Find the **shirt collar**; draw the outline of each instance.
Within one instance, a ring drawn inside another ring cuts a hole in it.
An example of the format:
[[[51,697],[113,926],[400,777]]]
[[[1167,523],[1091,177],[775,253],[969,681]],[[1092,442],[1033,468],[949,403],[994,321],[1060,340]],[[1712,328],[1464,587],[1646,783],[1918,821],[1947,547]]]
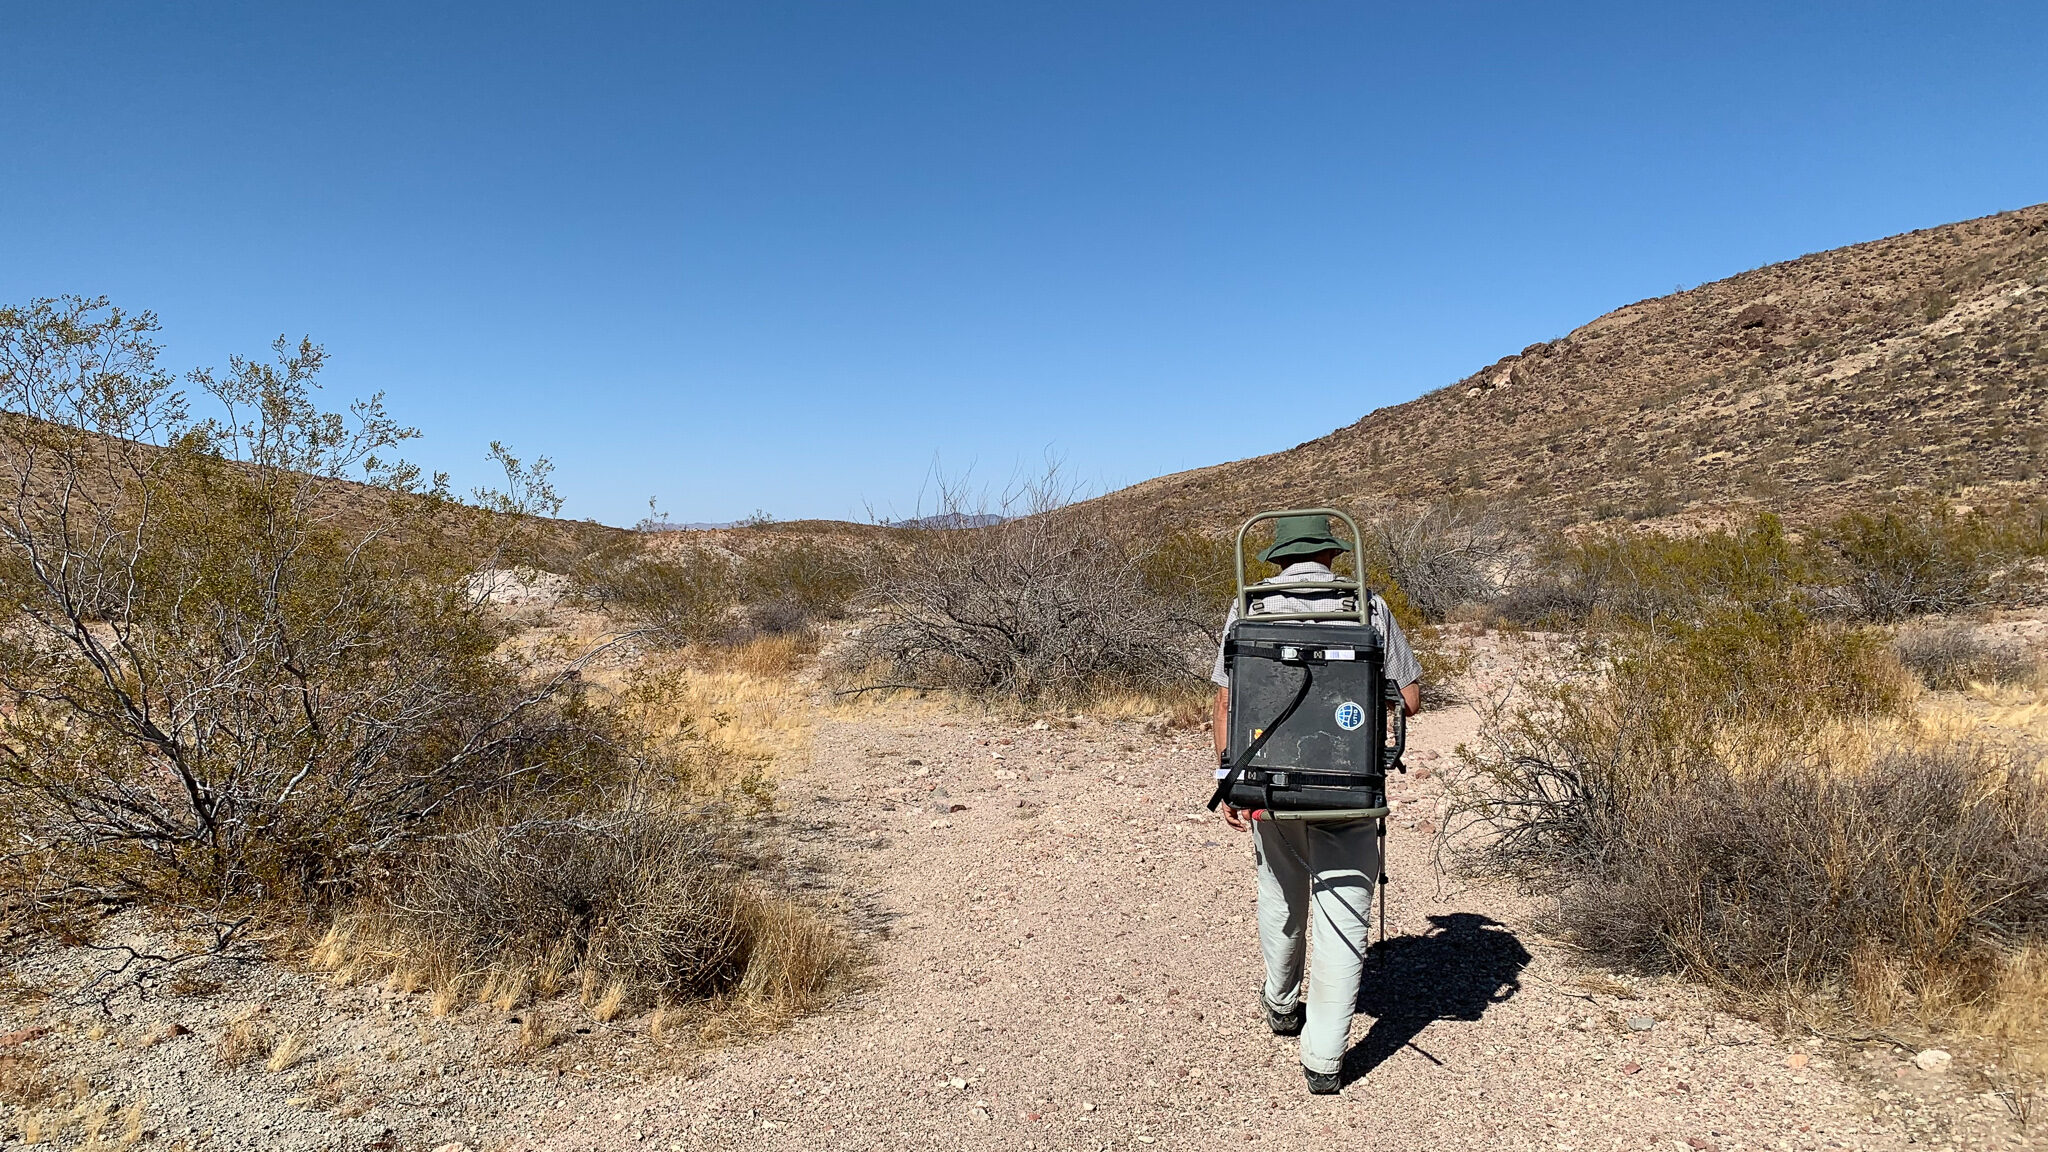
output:
[[[1330,568],[1318,562],[1305,560],[1293,563],[1283,568],[1275,580],[1280,581],[1334,581],[1334,574]]]

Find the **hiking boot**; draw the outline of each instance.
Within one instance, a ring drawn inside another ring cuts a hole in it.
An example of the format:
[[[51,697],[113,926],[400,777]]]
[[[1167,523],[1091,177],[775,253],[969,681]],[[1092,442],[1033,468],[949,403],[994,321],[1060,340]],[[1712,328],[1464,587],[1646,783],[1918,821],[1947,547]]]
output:
[[[1337,1094],[1341,1087],[1340,1073],[1319,1073],[1304,1066],[1303,1070],[1309,1093],[1318,1095]]]
[[[1266,998],[1261,988],[1260,993],[1260,1002],[1269,1028],[1274,1035],[1285,1037],[1299,1036],[1305,1023],[1305,1006],[1300,1001],[1290,1009],[1283,1011],[1275,1008]]]

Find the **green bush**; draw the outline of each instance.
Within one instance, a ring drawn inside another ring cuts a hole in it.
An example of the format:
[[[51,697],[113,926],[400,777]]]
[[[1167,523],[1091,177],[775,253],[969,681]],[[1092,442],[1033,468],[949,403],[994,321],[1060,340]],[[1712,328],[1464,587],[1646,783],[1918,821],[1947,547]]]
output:
[[[657,539],[654,544],[636,536],[616,540],[580,559],[570,570],[571,586],[584,601],[617,614],[654,642],[671,647],[723,638],[734,626],[729,612],[739,600],[742,584],[739,564],[725,553],[704,546]]]
[[[2042,554],[2040,521],[2019,509],[2000,516],[1981,511],[1958,512],[1941,502],[1906,503],[1877,513],[1851,512],[1830,523],[1823,542],[1833,554],[1836,577],[1852,593],[1864,618],[1890,623],[1914,615],[1955,612],[1986,604],[2021,602],[2039,590],[2037,575],[2029,561]]]
[[[198,421],[157,361],[156,323],[91,300],[60,299],[0,310],[0,453],[11,484],[0,504],[0,596],[14,611],[0,637],[0,682],[11,710],[0,747],[0,803],[12,843],[34,847],[7,860],[17,890],[201,909],[223,947],[264,900],[324,901],[396,862],[460,808],[485,798],[572,791],[624,766],[575,695],[569,673],[531,680],[493,654],[504,631],[467,576],[500,563],[509,533],[554,506],[543,462],[529,469],[494,447],[516,485],[475,532],[450,540],[446,490],[382,455],[410,436],[370,400],[341,416],[316,405],[321,349],[279,341],[274,364],[235,359],[227,373],[193,375],[225,415]]]

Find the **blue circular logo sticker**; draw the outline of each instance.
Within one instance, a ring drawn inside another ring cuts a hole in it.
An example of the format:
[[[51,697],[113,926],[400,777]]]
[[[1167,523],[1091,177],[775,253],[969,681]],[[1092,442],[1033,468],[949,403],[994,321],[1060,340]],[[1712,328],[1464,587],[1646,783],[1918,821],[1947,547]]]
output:
[[[1339,727],[1345,731],[1353,731],[1361,727],[1365,721],[1365,712],[1357,702],[1345,701],[1335,709],[1335,720]]]

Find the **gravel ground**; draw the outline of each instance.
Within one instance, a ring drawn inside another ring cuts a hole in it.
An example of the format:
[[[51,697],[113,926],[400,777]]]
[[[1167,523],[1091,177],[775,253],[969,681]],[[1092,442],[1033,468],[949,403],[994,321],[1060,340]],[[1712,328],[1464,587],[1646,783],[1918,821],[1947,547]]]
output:
[[[1247,842],[1202,810],[1210,757],[1205,733],[1151,734],[1128,724],[1045,729],[891,712],[822,724],[812,765],[784,785],[792,817],[838,863],[840,883],[871,894],[887,925],[867,992],[764,1041],[707,1054],[694,1073],[583,1101],[571,1122],[517,1149],[672,1148],[1219,1148],[1272,1143],[1311,1147],[1794,1149],[2025,1144],[1996,1100],[1971,1094],[1953,1072],[1922,1073],[1897,1055],[1848,1052],[1781,1040],[1756,1025],[1715,1011],[1700,990],[1677,982],[1626,982],[1580,967],[1530,926],[1536,906],[1493,888],[1454,888],[1437,881],[1428,841],[1437,786],[1428,769],[1471,733],[1473,713],[1458,708],[1420,718],[1412,742],[1419,771],[1397,785],[1387,951],[1368,977],[1340,1098],[1307,1097],[1293,1043],[1267,1035],[1257,1015],[1252,870]]]
[[[821,1014],[759,1039],[697,1053],[656,1053],[639,1019],[592,1026],[537,1061],[509,1055],[519,1015],[477,1004],[435,1020],[424,997],[273,966],[224,975],[221,988],[127,1004],[110,1013],[41,1005],[19,989],[57,984],[82,961],[73,948],[12,957],[16,993],[0,1056],[37,1055],[57,1080],[79,1070],[108,1105],[147,1100],[146,1147],[270,1149],[958,1148],[1238,1147],[1281,1142],[1304,1147],[1789,1149],[2026,1146],[1997,1098],[1976,1094],[1965,1061],[1926,1072],[1895,1051],[1792,1042],[1714,1009],[1701,990],[1679,982],[1623,980],[1581,966],[1533,927],[1542,906],[1499,888],[1443,882],[1430,862],[1439,766],[1475,724],[1468,707],[1425,714],[1413,729],[1412,774],[1396,782],[1387,947],[1368,975],[1341,1097],[1306,1096],[1293,1043],[1267,1035],[1258,1016],[1252,868],[1247,842],[1206,812],[1208,736],[1123,723],[1031,726],[902,707],[820,719],[810,762],[780,781],[785,824],[795,848],[868,935],[874,962],[862,989]],[[217,1038],[254,1003],[273,1030],[305,1036],[309,1051],[284,1071],[219,1067]]]

